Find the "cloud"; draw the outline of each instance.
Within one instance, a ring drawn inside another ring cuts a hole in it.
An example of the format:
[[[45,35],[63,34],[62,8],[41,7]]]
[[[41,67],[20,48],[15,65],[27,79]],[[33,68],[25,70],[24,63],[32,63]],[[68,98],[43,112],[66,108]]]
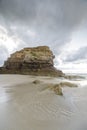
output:
[[[3,61],[5,61],[9,55],[7,48],[3,45],[0,45],[0,65],[3,65]]]
[[[16,49],[19,49],[26,46],[31,46],[46,45],[50,46],[56,56],[61,55],[62,51],[63,51],[65,46],[72,40],[72,33],[77,30],[81,26],[86,26],[87,16],[87,2],[86,0],[82,1],[84,0],[0,0],[0,25],[6,29],[8,33],[8,37],[11,37],[14,42],[15,45],[16,43]],[[69,61],[71,58],[71,61],[74,60],[74,59],[77,54],[71,54],[73,55],[65,60]],[[19,40],[17,41],[19,42],[15,42],[14,37],[16,37],[16,41]],[[10,42],[10,46],[12,46],[11,44]],[[77,45],[79,46],[78,42]],[[21,42],[20,43],[20,44],[17,43]],[[77,58],[79,57],[78,55]]]
[[[36,41],[39,42],[47,42],[47,44],[55,44],[55,43],[60,44],[61,42],[66,43],[67,39],[70,37],[70,33],[72,33],[73,29],[75,29],[79,26],[86,16],[86,12],[87,10],[86,6],[87,4],[86,2],[82,2],[79,0],[72,0],[74,1],[68,0],[61,0],[63,1],[57,0],[43,0],[45,1],[39,0],[2,0],[0,4],[0,11],[3,16],[6,20],[6,25],[9,27],[7,27],[13,34],[18,32],[18,36],[27,42],[28,42],[29,38],[29,35],[26,30],[32,30],[36,33],[37,33]],[[32,42],[36,42],[34,38]],[[15,26],[15,30],[13,29]],[[53,41],[54,43],[52,43]]]
[[[67,55],[66,60],[65,58],[65,62],[73,62],[85,59],[87,59],[87,46],[85,46],[80,48],[76,51],[74,51],[74,53]]]

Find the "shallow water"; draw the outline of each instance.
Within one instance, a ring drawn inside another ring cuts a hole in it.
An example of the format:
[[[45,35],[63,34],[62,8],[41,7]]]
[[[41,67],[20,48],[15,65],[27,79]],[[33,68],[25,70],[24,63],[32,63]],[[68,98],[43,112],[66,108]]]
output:
[[[16,75],[0,75],[0,130],[87,130],[87,83],[86,79],[82,79],[78,81],[70,81],[79,84],[79,88],[72,88],[64,87],[63,90],[63,94],[65,95],[61,96],[55,95],[55,93],[54,92],[47,89],[42,89],[46,86],[43,84],[50,83],[57,83],[61,81],[62,79],[53,78],[45,77],[28,76]],[[36,85],[31,82],[37,79],[38,79],[42,81],[41,83]]]

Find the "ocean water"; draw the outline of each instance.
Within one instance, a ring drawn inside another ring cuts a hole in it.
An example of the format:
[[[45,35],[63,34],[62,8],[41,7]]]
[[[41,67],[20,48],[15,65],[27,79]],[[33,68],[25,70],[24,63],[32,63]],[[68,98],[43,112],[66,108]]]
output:
[[[0,75],[0,130],[87,130],[87,75],[85,74],[80,74],[78,75],[86,77],[84,78],[76,78],[78,79],[73,78],[72,80],[60,78],[41,77],[21,75]],[[73,88],[67,87],[63,87],[63,96],[59,96],[57,95],[52,91],[48,89],[43,89],[45,88],[47,83],[54,83],[65,82],[65,81],[77,84],[79,86],[77,87],[71,87]],[[40,80],[41,82],[42,83],[36,85],[32,83],[35,80]]]

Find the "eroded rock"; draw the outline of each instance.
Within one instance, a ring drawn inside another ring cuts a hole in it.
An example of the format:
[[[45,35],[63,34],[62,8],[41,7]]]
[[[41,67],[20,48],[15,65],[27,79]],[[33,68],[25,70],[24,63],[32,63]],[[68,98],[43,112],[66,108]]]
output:
[[[60,84],[50,84],[49,83],[48,88],[50,88],[50,90],[54,91],[56,95],[61,95],[62,96],[63,95],[62,88]]]
[[[68,82],[61,82],[60,85],[62,87],[66,87],[64,86],[69,87],[78,87],[78,85],[74,83]]]
[[[35,80],[34,79],[33,84],[40,84],[42,82],[39,80]]]
[[[26,48],[25,48],[12,54],[11,55],[7,60],[8,61],[5,61],[4,65],[0,71],[0,73],[10,73],[15,74],[13,73],[20,74],[26,74],[37,75],[52,76],[63,76],[64,74],[63,75],[62,71],[56,69],[54,66],[53,60],[55,57],[52,52],[48,46],[38,46],[40,47]]]

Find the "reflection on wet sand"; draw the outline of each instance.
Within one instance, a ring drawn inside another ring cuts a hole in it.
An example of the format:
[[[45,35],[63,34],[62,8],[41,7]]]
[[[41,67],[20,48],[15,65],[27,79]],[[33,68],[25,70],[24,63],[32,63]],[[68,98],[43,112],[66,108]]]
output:
[[[0,87],[0,103],[2,103],[7,102],[10,98],[8,93],[7,95],[5,88]]]

